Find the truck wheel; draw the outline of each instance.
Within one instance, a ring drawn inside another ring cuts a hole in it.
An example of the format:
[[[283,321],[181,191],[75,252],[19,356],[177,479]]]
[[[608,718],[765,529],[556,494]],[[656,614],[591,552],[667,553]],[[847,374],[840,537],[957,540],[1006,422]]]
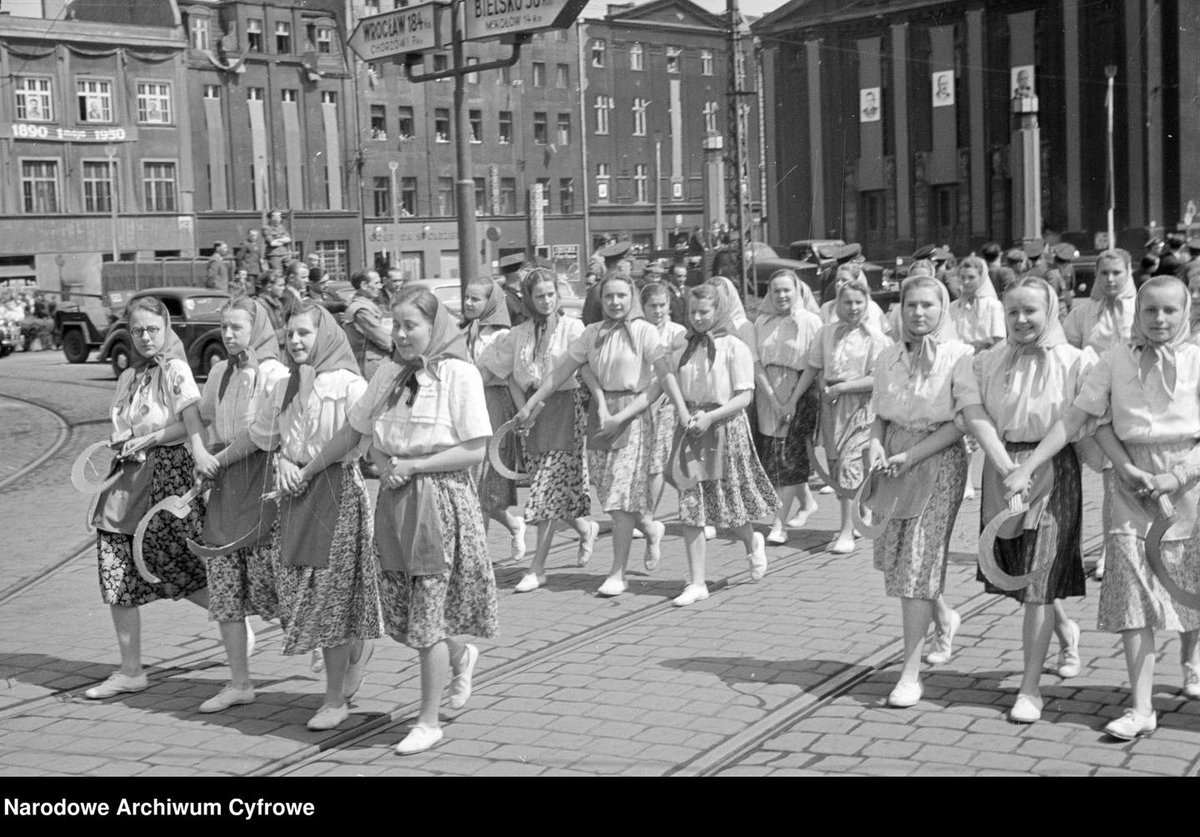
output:
[[[91,351],[80,329],[72,329],[63,336],[62,347],[67,361],[74,364],[86,362]]]
[[[117,341],[112,345],[109,356],[112,370],[115,376],[119,378],[122,373],[130,366],[130,346],[127,342],[121,341]]]

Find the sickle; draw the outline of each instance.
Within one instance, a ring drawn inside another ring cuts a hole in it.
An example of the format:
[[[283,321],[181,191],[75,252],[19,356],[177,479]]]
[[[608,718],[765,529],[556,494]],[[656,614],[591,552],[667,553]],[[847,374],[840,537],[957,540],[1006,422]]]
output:
[[[106,490],[116,483],[120,476],[119,470],[101,481],[93,482],[88,479],[86,471],[92,456],[100,449],[113,447],[109,440],[102,440],[86,447],[77,458],[71,467],[71,483],[80,494],[98,494]]]
[[[671,479],[675,487],[679,491],[694,487],[699,483],[698,479],[691,476],[690,469],[685,469],[685,458],[684,443],[687,433],[686,427],[682,432],[677,432],[672,447],[669,457],[671,472]]]
[[[809,463],[820,479],[827,485],[833,488],[838,499],[849,499],[855,496],[856,489],[842,487],[838,481],[824,469],[816,455],[816,449],[812,436],[805,439]],[[828,455],[828,448],[823,444],[822,446]],[[838,453],[843,453],[839,448]]]
[[[866,474],[855,495],[851,507],[852,517],[854,526],[866,537],[876,539],[882,536],[887,526],[891,521],[898,503],[898,498],[894,500],[880,522],[876,524],[868,524],[863,519],[861,510],[863,495],[875,476],[884,469],[874,468]]]
[[[205,560],[223,556],[253,545],[259,540],[263,522],[261,516],[259,521],[249,532],[232,542],[222,546],[209,546],[201,544],[190,538],[186,540],[189,551],[194,555]],[[263,495],[263,501],[268,502],[275,502],[274,498],[268,499],[268,495]]]
[[[1015,591],[1023,589],[1049,572],[1050,565],[1037,568],[1026,574],[1015,576],[1005,573],[996,562],[994,550],[996,537],[1002,525],[1010,519],[1028,511],[1029,507],[1021,495],[1014,495],[1009,502],[1009,507],[999,513],[988,523],[980,537],[978,555],[980,569],[988,581],[996,588],[1007,591]]]
[[[1145,551],[1147,560],[1156,578],[1174,600],[1185,607],[1200,611],[1200,594],[1189,592],[1181,588],[1170,576],[1161,558],[1161,540],[1175,519],[1175,507],[1165,494],[1158,498],[1158,513],[1147,534]]]
[[[143,548],[143,541],[149,523],[158,512],[165,510],[181,520],[187,517],[191,510],[191,503],[203,491],[203,482],[197,482],[189,491],[182,495],[172,495],[165,498],[150,508],[140,521],[135,531],[132,550],[133,560],[140,575],[149,583],[157,584],[161,581],[149,571],[144,561]]]
[[[500,446],[505,436],[512,432],[516,425],[515,417],[501,425],[493,434],[488,446],[488,458],[494,470],[507,480],[520,481],[526,479],[526,475],[515,471],[510,468],[503,462],[500,450]]]

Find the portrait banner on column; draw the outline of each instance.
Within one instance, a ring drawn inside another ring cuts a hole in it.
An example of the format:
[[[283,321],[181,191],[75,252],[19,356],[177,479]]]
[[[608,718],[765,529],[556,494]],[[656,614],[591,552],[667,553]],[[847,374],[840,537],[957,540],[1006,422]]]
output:
[[[953,106],[955,102],[954,70],[937,71],[931,74],[932,106],[937,107]]]
[[[1036,96],[1035,89],[1035,69],[1034,65],[1013,66],[1010,71],[1011,75],[1010,85],[1012,98],[1032,98]]]
[[[871,87],[860,89],[860,123],[879,122],[882,114],[881,97],[881,87]]]

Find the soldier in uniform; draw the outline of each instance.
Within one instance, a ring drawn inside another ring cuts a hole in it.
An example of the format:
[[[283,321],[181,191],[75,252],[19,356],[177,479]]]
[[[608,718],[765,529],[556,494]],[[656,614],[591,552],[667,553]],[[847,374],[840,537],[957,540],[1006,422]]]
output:
[[[524,308],[520,286],[523,275],[522,269],[525,265],[524,255],[517,253],[500,258],[499,265],[500,276],[498,280],[505,293],[505,299],[511,324],[516,326],[528,318]]]
[[[1051,264],[1043,278],[1048,282],[1058,295],[1060,303],[1059,310],[1060,319],[1065,317],[1070,308],[1074,293],[1074,274],[1073,263],[1075,259],[1079,257],[1079,251],[1071,244],[1067,242],[1061,242],[1051,249]]]
[[[815,253],[822,261],[823,267],[820,276],[820,283],[822,304],[836,298],[837,292],[836,280],[838,269],[843,265],[855,260],[861,260],[862,250],[861,245],[856,243],[839,246],[826,246],[816,248]],[[827,265],[824,260],[832,260]]]
[[[595,256],[604,261],[604,276],[617,272],[619,264],[632,247],[632,242],[628,241],[611,243],[597,250]],[[585,326],[604,320],[603,308],[600,297],[600,286],[603,282],[598,282],[588,290],[582,310],[582,319]]]

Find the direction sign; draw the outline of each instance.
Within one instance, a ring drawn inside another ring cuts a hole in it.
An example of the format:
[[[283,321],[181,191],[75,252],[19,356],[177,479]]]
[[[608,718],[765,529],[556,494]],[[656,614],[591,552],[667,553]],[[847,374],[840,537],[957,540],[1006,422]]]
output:
[[[449,16],[442,20],[445,3],[431,2],[361,18],[347,44],[365,62],[427,49],[437,49],[449,43]]]
[[[494,38],[502,35],[556,28],[561,29],[571,26],[586,5],[588,0],[467,0],[464,4],[464,40],[476,40]]]

